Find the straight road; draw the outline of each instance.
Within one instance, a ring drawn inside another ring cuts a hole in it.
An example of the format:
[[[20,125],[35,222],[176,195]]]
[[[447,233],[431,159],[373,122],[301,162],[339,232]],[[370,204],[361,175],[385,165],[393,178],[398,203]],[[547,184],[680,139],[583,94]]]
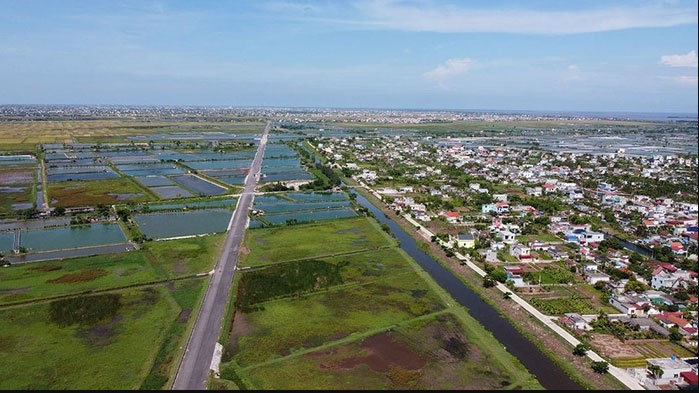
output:
[[[184,354],[176,374],[172,390],[206,390],[212,359],[214,355],[215,346],[219,336],[237,263],[239,248],[242,242],[247,224],[248,212],[252,206],[255,188],[259,177],[263,155],[272,121],[268,121],[266,125],[242,192],[230,221],[226,241],[221,256],[213,272],[202,304]]]

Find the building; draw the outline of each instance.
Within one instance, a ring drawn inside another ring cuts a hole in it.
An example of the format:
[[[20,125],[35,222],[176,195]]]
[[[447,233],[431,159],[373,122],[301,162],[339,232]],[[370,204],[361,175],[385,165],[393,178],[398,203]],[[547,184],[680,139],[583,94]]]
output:
[[[654,385],[684,384],[685,380],[682,374],[685,373],[693,373],[694,371],[689,363],[682,359],[674,357],[668,358],[657,358],[645,359],[649,366],[657,366],[663,371],[662,375],[653,379]]]
[[[496,234],[504,243],[511,244],[515,243],[515,238],[516,238],[515,234],[509,231],[510,230],[505,230],[503,231],[498,231]]]
[[[456,242],[457,247],[462,248],[470,249],[475,247],[475,239],[472,233],[460,233],[456,236],[450,236],[450,242]]]
[[[580,332],[583,331],[588,331],[593,329],[588,320],[587,320],[581,315],[577,313],[567,313],[563,316],[558,319],[563,325],[567,327],[571,330]]]
[[[614,295],[609,298],[609,303],[621,312],[627,315],[646,316],[646,309],[651,309],[651,302],[646,299],[635,295],[629,294],[627,295]]]
[[[517,243],[510,249],[510,254],[515,257],[522,261],[531,261],[532,256],[531,255],[531,248],[527,246]]]

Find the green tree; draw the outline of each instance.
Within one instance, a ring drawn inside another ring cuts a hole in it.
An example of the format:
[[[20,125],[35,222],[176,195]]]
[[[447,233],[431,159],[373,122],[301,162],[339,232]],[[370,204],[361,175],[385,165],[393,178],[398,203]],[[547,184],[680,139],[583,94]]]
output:
[[[573,348],[573,353],[575,356],[579,356],[581,357],[586,355],[587,351],[588,350],[586,345],[582,343],[580,343]]]
[[[591,366],[594,372],[601,374],[607,373],[609,368],[609,364],[605,361],[594,361]]]
[[[493,287],[496,285],[496,281],[488,274],[483,277],[483,286],[487,288]]]
[[[682,335],[679,331],[679,329],[677,326],[673,326],[669,328],[669,340],[674,343],[678,343],[682,340],[683,336]]]
[[[648,371],[654,379],[656,379],[661,378],[664,373],[664,371],[660,366],[653,364],[648,367]]]

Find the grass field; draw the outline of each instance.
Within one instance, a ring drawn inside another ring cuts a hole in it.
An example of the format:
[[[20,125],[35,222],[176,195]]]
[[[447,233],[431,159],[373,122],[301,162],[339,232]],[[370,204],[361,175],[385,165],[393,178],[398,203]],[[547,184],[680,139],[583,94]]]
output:
[[[246,242],[245,264],[253,269],[239,271],[234,282],[235,306],[227,320],[220,379],[212,379],[212,388],[246,389],[542,389],[541,385],[485,330],[398,247],[396,242],[372,220],[363,217],[314,224],[250,230]]]
[[[97,295],[84,298],[75,298],[0,310],[0,355],[5,360],[0,367],[0,389],[38,390],[87,389],[131,390],[139,387],[150,367],[154,353],[158,351],[168,329],[180,312],[165,289],[161,287],[127,290],[113,294]]]
[[[422,279],[412,271],[399,275],[395,275],[390,278],[363,285],[341,286],[295,299],[286,299],[255,304],[261,310],[235,316],[244,319],[237,324],[244,323],[249,330],[231,349],[235,354],[232,359],[242,367],[248,366],[282,356],[289,355],[295,351],[319,346],[326,342],[346,337],[354,333],[377,329],[386,329],[403,321],[443,309],[444,305],[426,285]]]
[[[125,253],[112,254],[47,262],[41,262],[18,265],[8,268],[0,269],[0,305],[68,295],[128,286],[187,276],[209,271],[215,263],[220,251],[223,235],[212,236],[148,243],[144,249]]]
[[[258,266],[290,260],[314,258],[370,249],[376,249],[396,245],[395,241],[388,239],[385,234],[376,230],[378,225],[362,217],[349,219],[330,220],[314,224],[304,224],[287,227],[262,228],[249,230],[246,235],[244,246],[249,253],[242,255],[239,266]]]
[[[67,181],[55,183],[49,183],[49,198],[56,202],[51,202],[52,206],[68,207],[83,206],[91,206],[103,204],[152,201],[153,197],[138,186],[129,178],[121,178],[86,181]],[[119,200],[118,198],[119,194],[137,194],[127,199]]]
[[[385,331],[343,344],[320,349],[298,356],[247,370],[246,374],[252,386],[262,389],[273,389],[277,386],[284,386],[290,389],[311,390],[323,386],[335,389],[380,390],[390,389],[409,390],[488,390],[536,388],[536,383],[513,384],[508,373],[496,366],[497,362],[473,343],[475,338],[468,336],[468,330],[452,313],[441,313],[424,319],[413,320],[392,330]]]
[[[188,279],[192,275],[210,270],[218,257],[224,235],[211,236],[149,243],[142,249],[133,252],[19,265],[0,269],[0,356],[8,361],[0,363],[0,389],[45,390],[70,389],[108,390],[161,389],[167,385],[174,374],[189,327],[200,303],[208,276]]]

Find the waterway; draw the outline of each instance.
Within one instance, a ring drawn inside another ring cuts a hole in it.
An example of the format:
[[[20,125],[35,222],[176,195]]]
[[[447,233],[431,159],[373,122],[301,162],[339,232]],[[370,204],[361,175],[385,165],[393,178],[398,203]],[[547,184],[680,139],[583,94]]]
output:
[[[609,237],[613,237],[617,239],[623,246],[625,248],[631,251],[636,252],[644,256],[648,257],[652,256],[652,251],[650,251],[633,243],[612,234],[605,232],[601,232],[605,234],[605,238]]]
[[[428,274],[458,302],[468,309],[470,315],[482,324],[506,349],[510,353],[518,359],[528,370],[546,389],[559,390],[583,390],[583,387],[574,382],[564,371],[521,333],[505,318],[494,308],[482,299],[449,270],[419,248],[416,241],[394,221],[387,218],[383,212],[354,190],[350,190],[356,197],[357,202],[371,211],[382,224],[387,224],[399,242],[402,249],[408,253]]]

